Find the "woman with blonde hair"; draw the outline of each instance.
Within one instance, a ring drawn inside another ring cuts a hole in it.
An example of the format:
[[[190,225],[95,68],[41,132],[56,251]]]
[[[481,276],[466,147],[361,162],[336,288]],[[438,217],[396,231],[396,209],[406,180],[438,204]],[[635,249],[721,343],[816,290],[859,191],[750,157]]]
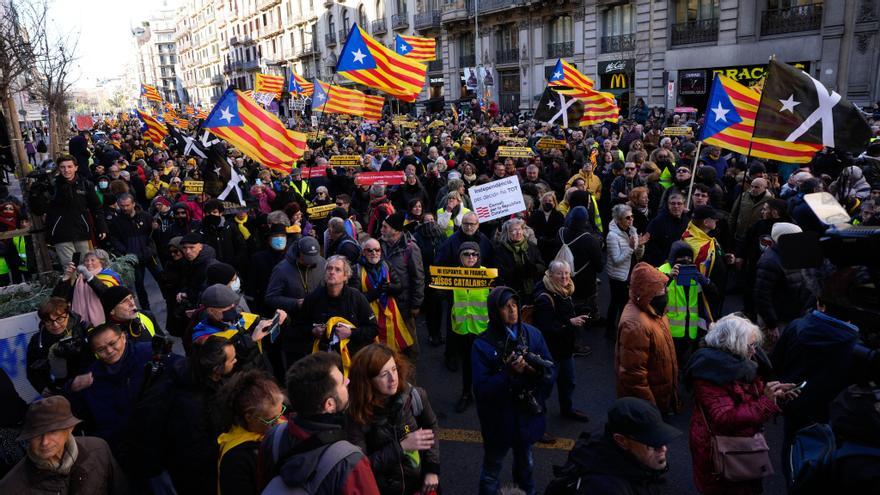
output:
[[[425,390],[409,383],[412,365],[396,351],[382,344],[370,344],[355,355],[350,370],[348,440],[363,450],[368,457],[381,493],[429,493],[439,486],[439,442],[435,437],[438,424]]]

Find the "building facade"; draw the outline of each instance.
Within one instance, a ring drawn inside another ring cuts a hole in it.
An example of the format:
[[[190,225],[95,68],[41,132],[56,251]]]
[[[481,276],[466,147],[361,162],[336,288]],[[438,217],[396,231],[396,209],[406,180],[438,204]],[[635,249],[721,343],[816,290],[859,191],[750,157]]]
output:
[[[347,86],[350,81],[332,74],[345,39],[355,22],[389,47],[397,34],[431,37],[437,39],[438,59],[428,64],[428,78],[418,104],[434,110],[450,102],[473,98],[480,88],[505,111],[527,111],[535,108],[558,57],[566,58],[594,80],[598,88],[615,94],[623,110],[642,97],[650,105],[670,108],[682,106],[704,107],[714,74],[721,72],[750,85],[762,79],[769,56],[797,65],[855,103],[866,104],[880,99],[880,47],[878,43],[880,0],[500,0],[185,0],[176,17],[176,40],[184,89],[191,102],[210,105],[230,83],[241,89],[252,89],[256,72],[288,75],[292,71],[310,80],[315,77]]]
[[[178,64],[178,57],[175,39],[177,27],[175,20],[175,9],[161,8],[153,16],[132,29],[133,42],[136,53],[136,61],[139,84],[155,85],[165,101],[175,104],[179,103],[181,86],[177,76]]]

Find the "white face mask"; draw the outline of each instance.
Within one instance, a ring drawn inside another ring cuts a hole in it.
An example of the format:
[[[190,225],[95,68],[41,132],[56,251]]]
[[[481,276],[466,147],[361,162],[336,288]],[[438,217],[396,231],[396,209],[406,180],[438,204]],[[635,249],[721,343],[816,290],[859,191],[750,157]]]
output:
[[[241,292],[241,279],[237,276],[231,283],[230,287],[235,293],[240,294]]]

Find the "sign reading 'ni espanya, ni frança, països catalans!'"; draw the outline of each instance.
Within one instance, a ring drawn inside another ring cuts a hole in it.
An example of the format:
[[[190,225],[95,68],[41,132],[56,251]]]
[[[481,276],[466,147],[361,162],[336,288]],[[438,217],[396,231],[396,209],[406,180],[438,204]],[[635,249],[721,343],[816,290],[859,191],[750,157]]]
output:
[[[466,289],[482,289],[489,288],[491,283],[498,275],[498,270],[494,268],[475,268],[457,267],[433,266],[428,267],[431,277],[430,287],[443,290]]]

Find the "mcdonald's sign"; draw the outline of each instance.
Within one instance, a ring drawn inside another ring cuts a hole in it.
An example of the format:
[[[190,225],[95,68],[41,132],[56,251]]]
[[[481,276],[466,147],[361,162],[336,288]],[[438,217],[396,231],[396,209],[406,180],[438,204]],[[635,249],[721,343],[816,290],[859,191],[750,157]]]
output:
[[[624,89],[628,88],[627,74],[622,73],[616,73],[609,76],[610,78],[609,89]]]
[[[629,90],[635,63],[631,60],[619,60],[599,62],[597,69],[600,81],[601,89],[610,90]]]

